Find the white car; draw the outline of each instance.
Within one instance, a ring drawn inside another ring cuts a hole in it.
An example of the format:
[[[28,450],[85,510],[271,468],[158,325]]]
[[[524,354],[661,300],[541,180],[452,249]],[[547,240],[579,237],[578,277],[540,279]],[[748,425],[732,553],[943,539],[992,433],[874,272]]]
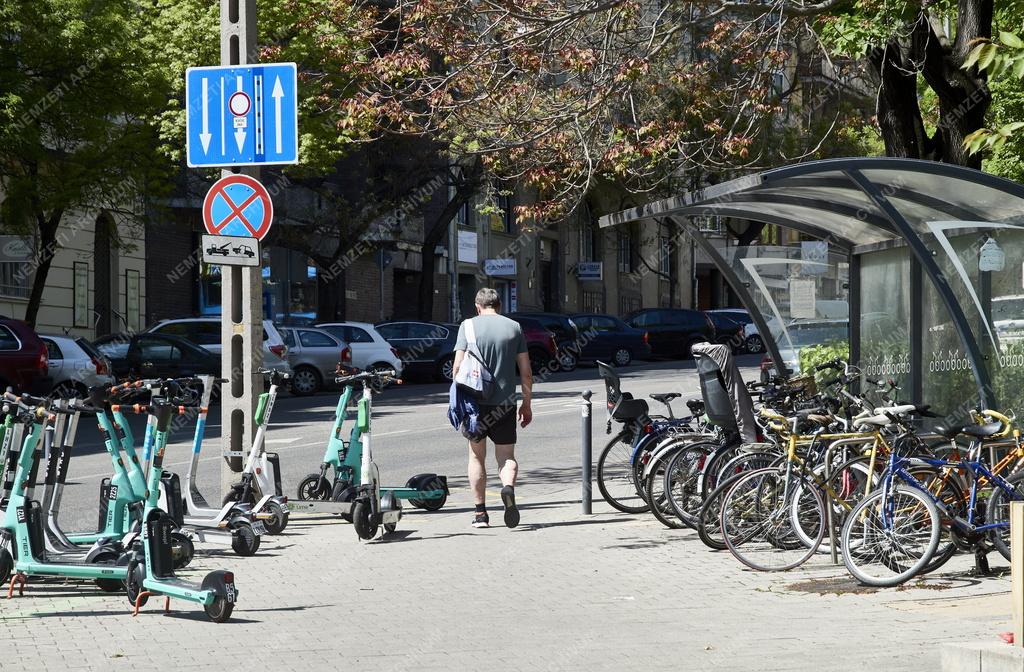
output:
[[[220,317],[211,316],[162,320],[147,329],[145,333],[156,333],[182,337],[217,355],[222,354],[221,327],[222,321]],[[279,332],[270,320],[263,320],[263,367],[291,374],[291,368],[287,360],[287,348]]]
[[[371,323],[347,321],[345,322],[321,323],[315,327],[325,330],[341,340],[347,343],[352,353],[352,366],[362,370],[386,368],[391,368],[395,370],[397,375],[401,375],[403,368],[403,363],[397,350],[389,344]]]
[[[114,383],[113,370],[109,359],[100,353],[91,342],[84,338],[71,336],[39,335],[47,349],[49,364],[49,373],[54,385],[54,395],[61,398],[84,397],[90,387]]]
[[[723,309],[713,309],[705,312],[722,314],[743,326],[744,348],[747,352],[759,354],[765,351],[766,347],[757,327],[746,309],[736,308],[725,308]],[[779,321],[771,316],[766,321],[770,331],[774,334]]]

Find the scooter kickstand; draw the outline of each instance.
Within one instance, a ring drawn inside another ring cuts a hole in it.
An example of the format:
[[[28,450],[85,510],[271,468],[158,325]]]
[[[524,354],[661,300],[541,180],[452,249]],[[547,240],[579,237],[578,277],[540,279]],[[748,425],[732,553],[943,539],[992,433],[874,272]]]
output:
[[[150,597],[152,593],[148,591],[143,591],[137,596],[134,604],[133,617],[136,617],[139,613],[141,607],[141,603],[143,599]]]
[[[19,589],[19,597],[23,595],[24,588],[27,578],[25,574],[21,572],[16,572],[11,578],[7,599],[11,599],[13,595],[15,583],[18,583]]]

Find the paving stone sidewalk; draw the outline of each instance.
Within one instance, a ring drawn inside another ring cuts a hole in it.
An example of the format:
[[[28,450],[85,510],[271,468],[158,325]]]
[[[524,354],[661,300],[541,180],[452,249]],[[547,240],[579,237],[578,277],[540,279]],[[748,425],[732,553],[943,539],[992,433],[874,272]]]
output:
[[[172,601],[172,613],[163,614],[161,600],[153,599],[138,618],[130,617],[126,600],[84,586],[32,582],[23,597],[0,601],[0,668],[7,670],[127,669],[312,670],[327,669],[426,670],[908,670],[939,669],[939,642],[989,640],[1009,628],[1009,582],[1007,577],[973,578],[967,574],[970,564],[957,558],[942,574],[900,590],[871,591],[856,588],[842,569],[820,562],[787,574],[760,574],[742,569],[727,553],[709,553],[691,531],[666,530],[649,516],[626,517],[597,502],[594,516],[580,516],[575,472],[568,469],[526,472],[518,490],[524,524],[515,530],[470,528],[471,508],[464,481],[441,513],[411,512],[387,541],[359,542],[351,526],[318,520],[294,521],[285,535],[269,539],[258,557],[242,559],[222,550],[200,555],[185,574],[197,581],[210,568],[234,569],[241,597],[230,624],[209,623],[196,605]],[[992,558],[996,571],[1007,571],[1001,558]]]

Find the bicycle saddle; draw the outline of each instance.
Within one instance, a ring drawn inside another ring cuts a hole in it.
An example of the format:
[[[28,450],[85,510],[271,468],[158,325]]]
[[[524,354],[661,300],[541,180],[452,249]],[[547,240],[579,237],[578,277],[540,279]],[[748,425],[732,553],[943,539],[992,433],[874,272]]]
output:
[[[963,434],[977,438],[986,438],[994,435],[1002,431],[1004,425],[1000,422],[992,422],[979,425],[970,425],[962,428],[961,431]]]
[[[946,438],[952,440],[964,430],[966,426],[961,424],[962,425],[941,426],[941,425],[934,428],[934,432]]]
[[[661,393],[659,394],[649,394],[650,398],[663,403],[666,403],[683,395],[679,393]]]

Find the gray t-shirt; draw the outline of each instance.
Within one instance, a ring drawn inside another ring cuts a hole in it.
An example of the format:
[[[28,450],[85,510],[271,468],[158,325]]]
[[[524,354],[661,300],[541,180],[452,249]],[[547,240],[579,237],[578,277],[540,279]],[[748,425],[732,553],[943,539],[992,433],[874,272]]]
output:
[[[516,403],[516,386],[518,378],[516,371],[516,355],[527,352],[526,341],[519,324],[513,320],[498,314],[486,314],[472,318],[478,348],[486,365],[494,376],[495,385],[490,398],[479,400],[482,405],[499,405],[505,403]],[[465,321],[459,328],[455,351],[464,351],[468,348],[465,332]]]

